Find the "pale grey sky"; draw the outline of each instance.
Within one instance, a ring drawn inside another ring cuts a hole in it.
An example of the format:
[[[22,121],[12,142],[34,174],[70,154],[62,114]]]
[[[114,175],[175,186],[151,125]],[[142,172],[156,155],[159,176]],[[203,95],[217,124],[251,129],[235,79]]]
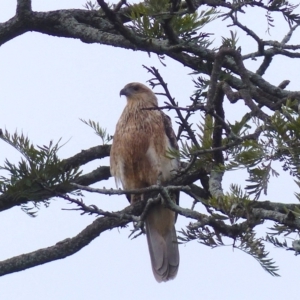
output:
[[[69,141],[60,151],[61,158],[68,157],[102,142],[79,118],[96,120],[112,134],[126,100],[119,97],[119,91],[128,82],[137,81],[145,83],[151,76],[142,68],[142,64],[159,68],[172,93],[182,105],[188,104],[190,95],[194,88],[189,75],[191,71],[168,59],[166,68],[161,65],[155,55],[125,50],[94,44],[84,44],[77,40],[57,38],[35,33],[27,33],[1,46],[0,51],[0,127],[12,133],[17,129],[27,135],[35,144],[42,145],[62,138],[63,142]],[[229,246],[212,250],[196,242],[180,246],[181,261],[178,276],[174,281],[158,284],[153,278],[145,236],[132,240],[128,239],[129,229],[113,230],[105,233],[79,252],[71,257],[0,278],[0,299],[75,299],[143,299],[147,300],[158,299],[234,299],[297,299],[298,289],[298,271],[300,260],[291,253],[269,247],[272,256],[280,267],[281,278],[275,278],[266,273],[253,258]],[[42,208],[35,219],[29,217],[18,208],[1,213],[0,224],[1,245],[0,250],[0,260],[52,245],[61,240],[75,235],[95,219],[90,216],[81,216],[78,212],[60,210],[71,206],[61,200],[54,200],[48,209]],[[292,80],[289,89],[297,90],[299,71],[299,61],[275,59],[275,63],[265,76],[275,85],[286,79]],[[296,202],[293,193],[296,189],[291,179],[285,174],[273,181],[266,199],[279,202]],[[125,197],[110,197],[86,194],[85,200],[107,210],[117,210],[129,205]],[[52,10],[64,8],[82,8],[83,0],[33,0],[33,9],[38,10]],[[0,0],[0,23],[7,20],[14,15],[16,1]],[[20,156],[17,151],[0,141],[0,165],[5,157],[16,163]],[[264,18],[259,18],[254,10],[244,18],[264,35],[267,26]],[[220,44],[221,35],[227,35],[230,29],[220,22],[206,30],[215,33],[215,44]],[[224,191],[232,181],[244,185],[243,175],[229,174],[224,180]],[[232,120],[240,116],[244,106],[231,106],[227,119]],[[243,54],[253,50],[251,39],[240,36]],[[286,27],[277,25],[269,39],[283,38]],[[84,167],[84,171],[92,170],[100,165],[108,165],[108,160],[99,160]],[[175,227],[179,230],[189,222],[180,216]],[[114,187],[113,179],[94,186],[100,187]],[[191,199],[181,197],[181,206],[191,207]],[[258,63],[250,62],[246,65],[255,67]]]

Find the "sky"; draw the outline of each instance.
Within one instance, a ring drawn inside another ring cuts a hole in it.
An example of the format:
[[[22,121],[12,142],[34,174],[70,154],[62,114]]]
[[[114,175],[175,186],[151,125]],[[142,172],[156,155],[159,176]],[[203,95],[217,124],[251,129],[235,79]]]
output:
[[[48,145],[50,140],[67,142],[58,153],[63,160],[83,150],[100,144],[101,140],[78,119],[95,120],[112,135],[116,124],[125,104],[125,99],[119,97],[119,91],[129,82],[137,81],[146,84],[151,77],[141,65],[157,67],[169,85],[169,89],[181,106],[189,104],[189,97],[194,89],[190,70],[167,58],[165,68],[154,55],[95,44],[85,44],[77,40],[53,37],[36,33],[27,33],[8,42],[0,47],[0,127],[12,133],[16,130],[25,134],[37,145]],[[180,246],[180,267],[176,280],[160,284],[153,278],[145,235],[131,241],[128,237],[132,224],[126,229],[115,229],[103,234],[73,256],[0,278],[0,299],[29,299],[33,300],[44,299],[125,299],[190,299],[280,299],[298,294],[298,270],[300,266],[299,257],[269,245],[268,249],[280,268],[281,277],[275,278],[265,272],[252,257],[230,246],[211,249],[194,241]],[[48,208],[41,208],[36,218],[30,218],[19,207],[1,213],[0,224],[1,245],[0,250],[0,260],[50,246],[66,238],[74,236],[94,220],[93,216],[81,216],[79,212],[62,210],[71,206],[63,200],[55,199]],[[292,80],[288,89],[297,90],[299,64],[297,60],[275,58],[274,64],[267,72],[265,78],[275,85],[286,79]],[[284,173],[271,182],[268,195],[260,199],[278,202],[297,202],[293,194],[297,190],[293,180]],[[278,17],[279,24],[268,36],[266,19],[251,8],[249,13],[243,16],[244,20],[267,39],[282,39],[287,30]],[[128,205],[126,197],[109,197],[93,194],[85,194],[86,204],[94,204],[103,209],[112,211],[121,209]],[[81,8],[85,1],[79,0],[44,1],[33,0],[33,10],[44,11],[66,8]],[[4,22],[14,15],[16,1],[0,0],[0,22]],[[229,29],[224,22],[219,22],[204,29],[215,34],[215,44],[220,45],[222,35],[229,36]],[[16,163],[20,157],[19,153],[0,140],[0,166],[5,158]],[[232,121],[240,117],[246,109],[242,104],[231,106],[227,103],[227,119]],[[239,176],[231,173],[225,176],[223,187],[227,192],[230,183],[245,185],[243,172]],[[250,38],[242,35],[239,41],[244,55],[255,49]],[[82,169],[87,173],[101,165],[108,165],[108,159],[93,161]],[[94,185],[96,187],[113,187],[115,182],[111,179]],[[190,222],[180,216],[175,226],[179,230]],[[181,196],[181,206],[191,207],[191,199]],[[245,63],[248,68],[255,70],[259,64],[259,60]],[[272,223],[267,223],[259,229],[260,235]],[[168,113],[172,118],[175,129],[174,114]]]

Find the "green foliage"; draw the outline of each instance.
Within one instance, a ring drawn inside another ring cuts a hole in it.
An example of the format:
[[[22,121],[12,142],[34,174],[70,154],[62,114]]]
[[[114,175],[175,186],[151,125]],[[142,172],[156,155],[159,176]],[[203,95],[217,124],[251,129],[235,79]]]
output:
[[[285,240],[282,242],[279,241],[275,236],[271,235],[267,235],[266,237],[266,241],[270,242],[271,243],[276,247],[280,248],[284,248],[284,249],[288,250],[291,248],[288,245],[286,240]]]
[[[200,147],[194,147],[189,149],[191,155],[197,151],[205,150],[213,148],[212,147],[212,138],[214,126],[213,122],[213,118],[209,115],[207,114],[206,116],[202,118],[204,120],[198,124],[197,123],[198,131],[196,135],[200,143]],[[197,161],[198,164],[205,165],[210,165],[212,161],[212,154],[213,153],[209,152],[208,153],[204,153],[199,155]]]
[[[212,141],[213,141],[212,137],[214,128],[214,124],[213,119],[208,113],[204,118],[204,122],[203,122],[198,125],[197,125],[199,130],[199,134],[197,134],[202,147],[204,148],[202,149],[210,149],[212,146]]]
[[[295,195],[298,201],[300,201],[300,193],[295,193]],[[300,189],[300,181],[299,180],[295,180],[295,182]],[[299,213],[300,213],[300,209],[299,211],[296,212]]]
[[[182,135],[180,151],[180,159],[190,161],[192,157],[197,157],[197,159],[193,159],[193,168],[203,168],[210,169],[213,161],[212,154],[211,152],[206,152],[207,149],[211,149],[212,145],[213,121],[212,117],[210,115],[206,115],[203,119],[203,122],[200,122],[197,126],[200,132],[195,135],[198,139],[200,146],[197,146],[192,143],[188,143],[187,141],[183,141],[184,135]],[[203,150],[205,153],[196,154]]]
[[[267,194],[270,177],[279,177],[279,172],[273,168],[274,162],[278,161],[282,163],[282,168],[297,178],[296,183],[300,186],[299,172],[300,162],[300,119],[297,109],[298,101],[288,101],[264,123],[255,119],[251,119],[249,114],[244,115],[241,119],[233,124],[228,124],[231,133],[221,141],[224,146],[232,144],[226,151],[226,170],[246,169],[248,174],[248,184],[244,190],[239,186],[232,184],[229,192],[218,198],[210,197],[206,202],[207,210],[216,222],[220,220],[231,224],[232,229],[241,224],[241,219],[248,219],[242,223],[248,226],[235,235],[233,247],[241,250],[255,258],[265,270],[273,276],[278,276],[278,268],[273,260],[269,258],[269,254],[265,249],[265,242],[270,242],[276,246],[294,251],[298,255],[300,247],[289,247],[286,241],[281,242],[274,235],[288,235],[297,232],[289,226],[281,224],[275,224],[271,229],[274,233],[269,233],[266,239],[256,237],[252,224],[261,220],[251,220],[251,209],[253,200],[258,200],[262,193]],[[203,150],[198,156],[194,164],[196,168],[200,166],[204,168],[210,173],[213,157],[212,152],[204,152],[212,148],[213,143],[214,117],[206,114],[201,123],[197,125],[198,129],[196,133],[200,148],[184,144],[181,151],[187,156]],[[191,226],[186,230],[182,230],[180,240],[184,242],[196,240],[205,245],[213,248],[226,245],[224,238],[228,239],[228,235],[222,233],[213,226]],[[197,98],[196,102],[205,105],[205,95],[202,90],[204,80],[200,79],[198,94],[193,99]],[[286,209],[286,219],[292,221],[300,217],[300,210],[296,206],[293,211]],[[243,139],[254,132],[252,128],[261,132],[260,139]],[[300,193],[295,195],[300,201]]]
[[[287,101],[286,106],[282,106],[282,112],[276,111],[271,118],[271,123],[267,128],[265,135],[270,141],[269,147],[272,151],[272,160],[278,160],[282,163],[282,167],[284,171],[289,171],[290,175],[294,176],[299,178],[300,154],[300,120],[298,112],[294,108],[298,106],[296,101]]]
[[[246,140],[238,146],[233,148],[228,151],[229,157],[226,167],[227,170],[234,170],[243,168],[247,169],[249,176],[250,177],[246,180],[250,183],[245,188],[249,194],[254,196],[254,200],[258,200],[262,191],[263,191],[266,196],[269,182],[271,176],[279,176],[278,172],[272,167],[272,161],[269,155],[269,149],[264,141],[258,142],[254,140]]]
[[[298,23],[300,21],[300,17],[299,14],[297,14],[293,13],[299,5],[300,4],[295,4],[288,2],[290,1],[282,0],[270,0],[268,4],[269,8],[269,9],[266,15],[268,21],[268,25],[272,27],[274,27],[274,25],[272,24],[274,20],[271,15],[272,11],[278,11],[282,13],[285,19],[289,24],[291,27],[294,23]]]
[[[234,49],[237,49],[237,45],[238,41],[239,40],[237,36],[237,32],[230,31],[230,33],[231,37],[229,38],[222,37],[222,46]]]
[[[80,171],[76,168],[68,170],[65,170],[63,162],[58,158],[57,153],[61,146],[59,146],[59,140],[55,145],[51,140],[48,146],[34,146],[27,137],[16,132],[12,135],[6,131],[0,136],[3,141],[9,144],[22,154],[20,161],[16,165],[5,159],[4,164],[0,169],[9,175],[0,175],[0,192],[13,199],[18,199],[23,198],[25,202],[30,201],[33,206],[29,206],[26,204],[22,205],[22,209],[31,216],[35,216],[35,212],[33,208],[39,208],[41,202],[47,206],[50,204],[48,198],[56,195],[53,194],[44,200],[40,200],[45,198],[45,191],[50,190],[58,185],[63,185],[75,180],[80,175]]]
[[[231,184],[230,187],[230,193],[227,193],[227,205],[226,209],[231,217],[231,223],[234,224],[238,221],[239,217],[239,210],[243,211],[247,210],[248,206],[251,202],[248,193],[243,190],[240,186],[235,184]]]
[[[99,123],[91,120],[86,121],[82,119],[80,119],[83,123],[87,125],[93,129],[94,129],[96,135],[98,135],[102,140],[102,144],[105,145],[108,143],[112,140],[112,136],[108,134],[105,128],[100,127]]]
[[[228,160],[226,166],[226,170],[233,170],[253,167],[262,162],[264,157],[264,149],[262,145],[258,141],[254,140],[247,140],[247,139],[239,144],[227,150]],[[229,124],[232,136],[242,138],[249,134],[251,127],[248,123],[249,123],[249,119],[246,114],[240,121],[237,121],[233,124]],[[223,140],[223,144],[225,145],[233,141],[230,137]]]
[[[269,258],[268,259],[269,252],[265,251],[265,246],[262,238],[256,238],[255,235],[254,231],[250,230],[251,231],[247,232],[242,236],[240,244],[236,246],[235,244],[235,247],[241,250],[255,258],[260,264],[265,271],[266,271],[273,276],[280,276],[277,272],[279,269],[275,264],[274,260]]]
[[[230,222],[232,224],[236,224],[240,218],[240,213],[244,213],[244,211],[247,211],[249,204],[250,206],[251,201],[247,193],[243,191],[241,187],[235,184],[230,184],[230,192],[225,193],[221,200],[211,196],[207,202],[211,208],[213,208],[218,211],[222,211],[226,217]]]
[[[88,1],[82,6],[88,10],[96,10],[100,9],[100,7],[97,2]]]
[[[178,150],[169,148],[167,151],[166,156],[167,158],[172,159],[180,159],[181,155],[180,157],[180,151]]]
[[[180,141],[181,143],[180,152],[180,156],[182,159],[189,160],[190,156],[190,152],[191,153],[193,148],[191,144],[190,146],[187,142]]]
[[[185,11],[181,10],[177,13],[173,13],[170,11],[171,7],[170,1],[166,0],[149,0],[144,3],[139,3],[131,6],[131,12],[129,16],[132,21],[132,27],[136,33],[143,37],[148,38],[165,39],[164,23],[167,19],[170,23],[172,29],[176,35],[186,41],[190,40],[194,40],[202,44],[207,46],[211,44],[206,38],[210,35],[206,34],[199,34],[199,30],[216,18],[218,13],[216,9],[212,8],[206,11],[192,13],[188,13]]]
[[[274,236],[278,235],[278,236],[282,235],[287,236],[293,233],[295,233],[295,231],[294,229],[289,227],[285,225],[275,223],[271,228],[268,228],[273,231],[268,233],[269,236]],[[293,218],[294,214],[293,212],[289,212],[288,214]]]
[[[202,104],[206,103],[207,97],[207,92],[209,84],[209,80],[202,76],[198,76],[197,79],[193,79],[193,83],[194,83],[196,89],[190,99],[193,103],[193,105]],[[193,72],[189,75],[197,75],[200,73],[196,72]]]
[[[240,144],[227,150],[228,159],[226,165],[226,170],[234,170],[243,168],[247,169],[249,176],[247,181],[250,183],[245,188],[251,196],[252,194],[255,200],[258,200],[262,192],[266,195],[270,178],[279,176],[279,172],[272,167],[274,161],[278,161],[282,163],[282,167],[284,171],[289,171],[291,175],[299,178],[300,154],[300,118],[295,108],[297,105],[297,101],[287,101],[286,105],[281,107],[281,111],[277,111],[270,117],[270,121],[265,124],[255,124],[259,127],[261,125],[264,129],[262,134],[260,140],[245,140]],[[236,122],[234,125],[230,125],[232,132],[237,136],[243,137],[248,134],[251,128],[247,123],[249,119],[245,116],[240,122]],[[230,140],[224,139],[225,144],[230,142]]]
[[[248,168],[248,169],[255,166],[260,163],[264,160],[264,153],[265,155],[264,149],[261,144],[260,144],[256,141],[250,140],[246,140],[243,142],[238,146],[234,148],[233,147],[233,151],[228,151],[232,156],[231,161],[228,163],[227,168],[228,170],[233,169]]]
[[[265,249],[264,240],[261,238],[256,238],[254,231],[251,229],[249,227],[247,231],[242,233],[235,238],[233,242],[232,247],[240,250],[250,255],[259,262],[263,269],[273,276],[280,276],[277,272],[279,270],[275,263],[272,259],[268,258],[269,253]],[[223,239],[224,239],[223,235],[218,231],[213,229],[208,226],[203,227],[199,228],[188,227],[188,229],[179,231],[179,233],[182,235],[178,237],[181,241],[186,243],[193,240],[196,240],[202,244],[209,247],[214,248],[221,246],[227,246]]]
[[[219,233],[214,231],[214,230],[207,226],[206,227],[200,228],[194,229],[196,228],[189,228],[186,230],[182,229],[178,232],[182,235],[177,237],[179,240],[185,243],[189,242],[193,240],[197,240],[200,243],[206,246],[208,246],[212,248],[215,248],[219,246],[225,246],[222,237]]]
[[[171,24],[173,29],[177,35],[186,41],[192,40],[197,41],[203,46],[207,47],[212,44],[206,39],[210,34],[200,33],[199,35],[199,31],[206,25],[215,19],[216,19],[218,12],[212,8],[206,11],[201,11],[199,15],[197,12],[190,14],[186,14],[183,16],[177,16],[172,18]]]
[[[150,1],[145,1],[145,3],[139,3],[131,6],[131,13],[128,17],[132,20],[133,28],[139,35],[149,38],[161,38],[164,36],[163,29],[161,25],[162,20],[166,17],[167,10],[169,6],[169,0],[164,0],[160,1],[160,6],[157,0]]]
[[[248,171],[249,175],[249,179],[247,181],[253,183],[246,186],[245,189],[248,190],[249,194],[254,194],[254,200],[258,200],[262,191],[263,191],[266,196],[267,194],[268,185],[271,175],[277,177],[279,176],[279,174],[276,170],[271,167],[271,162],[267,163],[269,164],[263,164],[254,168],[249,168]]]
[[[235,121],[235,124],[229,124],[231,131],[231,132],[237,136],[238,136],[242,137],[246,135],[251,128],[252,127],[248,124],[249,120],[248,116],[246,115],[244,115],[240,121]]]
[[[288,244],[285,238],[283,241],[279,241],[274,235],[275,234],[267,234],[266,239],[264,239],[268,242],[272,243],[275,247],[280,248],[287,250],[294,251],[296,256],[300,254],[300,240],[293,240],[292,245],[292,247],[288,245]]]
[[[279,105],[284,99],[273,101],[277,110],[271,115],[272,106],[267,113],[270,117],[262,118],[264,122],[253,117],[260,111],[263,115],[264,104],[258,102],[252,92],[267,93],[261,85],[255,85],[255,80],[250,75],[251,89],[236,62],[228,56],[224,61],[216,83],[217,88],[223,88],[220,94],[226,93],[224,83],[231,87],[239,100],[242,96],[241,89],[248,89],[258,107],[253,108],[245,101],[251,111],[233,124],[227,123],[222,103],[217,103],[215,107],[207,109],[207,91],[212,82],[210,77],[217,52],[208,51],[206,56],[199,55],[200,50],[204,51],[211,46],[210,34],[200,31],[208,24],[218,17],[220,12],[215,8],[192,12],[194,9],[182,1],[176,9],[170,0],[146,0],[138,4],[130,5],[122,1],[117,5],[107,5],[116,13],[115,17],[126,22],[122,24],[145,41],[145,45],[155,39],[161,39],[161,52],[164,53],[163,45],[169,43],[171,53],[191,59],[183,61],[184,65],[191,66],[191,60],[195,61],[193,74],[199,77],[194,81],[196,90],[191,97],[192,105],[182,109],[186,124],[180,119],[179,137],[181,144],[180,151],[168,150],[166,154],[167,158],[179,158],[189,163],[184,173],[204,168],[203,174],[199,177],[202,187],[196,186],[202,192],[200,196],[194,196],[194,204],[198,201],[204,205],[208,213],[181,232],[180,241],[187,242],[195,239],[202,244],[213,248],[223,246],[230,240],[230,246],[242,250],[256,259],[267,272],[277,277],[277,268],[265,249],[265,242],[269,242],[278,247],[290,250],[286,241],[281,242],[276,236],[299,233],[291,226],[276,223],[265,239],[257,238],[253,228],[264,220],[263,217],[255,217],[254,208],[262,194],[267,194],[270,179],[279,175],[273,167],[275,161],[280,161],[283,169],[295,177],[295,181],[300,188],[300,121],[297,101],[288,100],[284,105]],[[73,182],[81,173],[76,169],[66,169],[64,162],[58,158],[57,153],[60,148],[59,143],[50,142],[47,146],[34,146],[26,136],[15,133],[12,137],[7,131],[1,138],[23,154],[17,165],[6,160],[0,169],[9,175],[0,175],[0,192],[14,199],[20,199],[31,202],[33,206],[23,205],[22,209],[28,214],[34,216],[35,210],[42,203],[49,206],[49,198],[55,196],[56,187]],[[264,7],[267,12],[267,20],[269,27],[273,27],[272,11],[281,12],[291,26],[295,22],[299,23],[300,17],[292,12],[296,7],[285,0],[269,1],[268,5],[261,1],[255,2],[239,0],[231,2],[232,10],[222,15],[223,19],[230,18],[238,20],[238,16],[248,5]],[[214,180],[213,171],[221,177],[225,171],[236,171],[244,168],[248,173],[247,185],[244,189],[232,183],[229,192],[222,192],[222,179]],[[104,146],[113,139],[97,122],[80,120],[92,128],[101,139]],[[258,45],[258,54],[265,55],[262,45],[270,52],[265,58],[272,58],[272,48],[288,52],[292,47],[282,49],[273,41],[261,41]],[[230,31],[230,37],[222,39],[222,47],[227,47],[241,52],[238,42],[237,32]],[[300,210],[296,207],[292,210],[287,209],[283,219],[293,221],[300,217]],[[89,10],[98,10],[104,18],[104,13],[96,2],[87,1],[84,7]],[[200,113],[205,113],[199,124],[190,122],[189,116]],[[118,9],[124,5],[129,13],[125,19]],[[250,27],[237,26],[253,37]],[[216,118],[222,129],[222,133],[216,134]],[[270,102],[275,98],[276,91],[265,97]],[[154,75],[159,83],[152,86],[160,85],[164,88],[163,80]],[[222,149],[213,149],[213,145],[219,144],[222,138]],[[260,138],[247,136],[255,133],[259,128]],[[107,14],[105,19],[113,25],[114,19]],[[220,158],[218,162],[225,160],[224,165],[214,163],[218,154]],[[285,43],[281,42],[280,46],[287,45],[290,32],[285,38]],[[235,84],[241,78],[244,86]],[[236,63],[236,70],[227,66]],[[296,193],[296,197],[300,202],[300,193]],[[159,54],[160,59],[164,58],[163,54]],[[258,55],[253,53],[253,60]],[[213,193],[214,187],[218,193]],[[181,109],[178,105],[177,112]]]

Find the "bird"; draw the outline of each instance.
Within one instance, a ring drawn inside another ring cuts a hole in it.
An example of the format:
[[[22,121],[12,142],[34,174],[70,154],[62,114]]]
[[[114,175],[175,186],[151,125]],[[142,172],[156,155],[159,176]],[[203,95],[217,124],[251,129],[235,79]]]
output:
[[[122,186],[125,191],[127,190],[145,188],[158,183],[165,184],[174,176],[179,167],[179,159],[166,154],[171,150],[178,150],[178,145],[175,133],[173,131],[170,117],[158,109],[158,101],[156,95],[146,85],[136,82],[132,82],[127,84],[120,92],[120,96],[124,95],[127,99],[127,103],[117,123],[110,153],[110,167],[111,173],[115,178],[117,187]],[[160,203],[150,207],[145,219],[146,233],[153,274],[157,282],[164,282],[175,278],[177,274],[179,266],[179,252],[175,226],[177,215]],[[129,198],[131,204],[143,199],[143,196],[130,194]],[[170,196],[178,205],[179,199],[179,191]]]

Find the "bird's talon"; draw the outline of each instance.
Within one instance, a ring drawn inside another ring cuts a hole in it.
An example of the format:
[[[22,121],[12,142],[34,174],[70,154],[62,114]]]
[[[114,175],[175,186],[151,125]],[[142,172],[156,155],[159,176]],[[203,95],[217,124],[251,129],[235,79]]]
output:
[[[130,234],[129,237],[129,238],[133,239],[145,233],[144,226],[144,222],[141,220],[140,220],[134,224],[134,229],[132,229]],[[132,238],[132,236],[135,232],[139,231],[140,229],[140,232],[135,235]]]

